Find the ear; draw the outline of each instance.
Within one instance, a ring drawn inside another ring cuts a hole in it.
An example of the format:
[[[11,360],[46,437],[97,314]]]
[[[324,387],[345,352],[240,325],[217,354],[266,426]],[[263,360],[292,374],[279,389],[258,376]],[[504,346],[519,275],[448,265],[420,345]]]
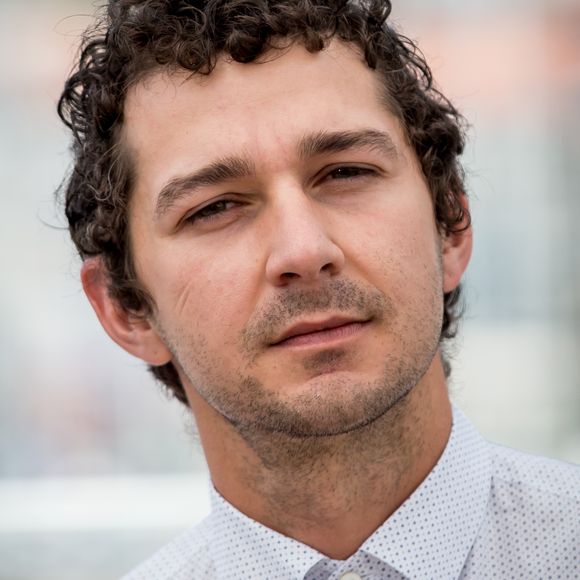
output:
[[[101,324],[109,336],[126,351],[153,366],[159,366],[170,362],[172,356],[159,335],[147,319],[142,318],[133,313],[126,311],[109,293],[109,279],[104,264],[98,256],[84,261],[81,272],[81,278],[84,291],[90,302]]]
[[[458,286],[470,260],[472,249],[473,240],[467,196],[464,193],[461,198],[461,203],[464,209],[465,215],[463,222],[460,224],[458,233],[450,233],[445,236],[442,243],[443,263],[443,287],[444,293],[452,292]]]

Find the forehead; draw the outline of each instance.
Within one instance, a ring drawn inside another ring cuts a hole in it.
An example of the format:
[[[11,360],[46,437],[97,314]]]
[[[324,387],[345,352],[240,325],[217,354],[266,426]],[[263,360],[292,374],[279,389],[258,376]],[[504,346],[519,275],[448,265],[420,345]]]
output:
[[[153,167],[164,173],[166,169],[178,173],[190,170],[192,165],[209,163],[218,157],[243,153],[271,163],[270,154],[291,153],[296,144],[307,132],[353,130],[372,127],[392,133],[395,141],[401,136],[399,124],[387,108],[379,75],[370,69],[358,49],[339,41],[333,41],[326,49],[317,53],[309,53],[300,44],[293,45],[287,49],[266,54],[259,62],[243,64],[221,59],[210,75],[193,75],[184,71],[156,71],[131,88],[126,98],[123,140],[136,164],[138,177],[149,172],[147,179],[161,180],[161,176],[150,174]]]
[[[151,98],[171,99],[178,96],[184,86],[196,87],[198,96],[196,103],[200,115],[213,114],[234,101],[246,105],[259,105],[261,100],[273,98],[277,94],[296,93],[303,85],[314,91],[324,91],[337,97],[353,90],[353,84],[362,91],[367,91],[376,98],[381,92],[377,74],[368,67],[358,46],[333,39],[323,51],[309,53],[299,42],[282,49],[272,50],[260,56],[255,62],[239,63],[228,57],[221,57],[209,75],[195,73],[179,68],[156,68],[139,79],[128,91],[125,106],[128,110],[150,103]],[[296,79],[300,79],[300,86],[292,85]]]

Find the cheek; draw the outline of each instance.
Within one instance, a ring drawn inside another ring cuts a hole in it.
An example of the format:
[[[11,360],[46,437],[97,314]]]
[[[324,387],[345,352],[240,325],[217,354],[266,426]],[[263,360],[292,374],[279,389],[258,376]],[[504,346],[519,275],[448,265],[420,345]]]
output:
[[[159,288],[159,312],[171,327],[183,329],[187,334],[203,334],[206,341],[212,342],[216,341],[223,345],[234,342],[237,338],[236,329],[241,328],[254,307],[256,278],[252,262],[240,256],[230,257],[222,253],[210,258],[201,257],[192,252],[171,263],[163,260],[163,276],[164,280]]]
[[[387,206],[367,216],[366,220],[357,227],[356,232],[351,238],[354,242],[351,246],[353,257],[360,267],[373,268],[376,275],[392,278],[393,283],[412,276],[418,279],[431,272],[440,270],[440,246],[429,200],[428,203],[410,202]],[[353,227],[343,224],[344,231],[353,231]]]

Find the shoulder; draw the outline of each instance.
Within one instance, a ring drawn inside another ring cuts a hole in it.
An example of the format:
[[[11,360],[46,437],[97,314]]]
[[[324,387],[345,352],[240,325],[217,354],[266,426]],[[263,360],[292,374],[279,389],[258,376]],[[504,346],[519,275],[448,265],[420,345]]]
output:
[[[493,465],[491,487],[491,502],[492,518],[506,529],[515,530],[524,537],[531,534],[535,538],[550,532],[561,537],[563,543],[577,542],[580,535],[580,467],[566,462],[531,455],[492,444]]]
[[[580,559],[580,467],[565,462],[534,456],[496,445],[490,445],[492,464],[491,486],[486,515],[465,567],[464,578],[520,577],[524,578],[575,577]]]
[[[194,578],[213,578],[212,565],[208,550],[209,542],[208,528],[205,520],[184,532],[169,543],[131,572],[124,576],[121,580],[184,580]]]
[[[561,503],[580,506],[580,466],[562,461],[532,455],[498,445],[491,445],[493,466],[493,481],[494,485],[518,489],[536,495],[558,499]]]

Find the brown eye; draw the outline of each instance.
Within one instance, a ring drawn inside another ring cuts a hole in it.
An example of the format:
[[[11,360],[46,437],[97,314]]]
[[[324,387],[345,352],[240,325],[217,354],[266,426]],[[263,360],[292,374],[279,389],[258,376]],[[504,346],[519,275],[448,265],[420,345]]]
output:
[[[343,166],[332,170],[327,176],[328,178],[333,179],[350,179],[360,177],[367,176],[375,174],[373,170],[369,168],[354,166]]]
[[[239,204],[230,200],[219,200],[208,205],[187,216],[183,221],[187,223],[194,223],[200,221],[209,221],[213,219],[217,219],[233,207]]]

